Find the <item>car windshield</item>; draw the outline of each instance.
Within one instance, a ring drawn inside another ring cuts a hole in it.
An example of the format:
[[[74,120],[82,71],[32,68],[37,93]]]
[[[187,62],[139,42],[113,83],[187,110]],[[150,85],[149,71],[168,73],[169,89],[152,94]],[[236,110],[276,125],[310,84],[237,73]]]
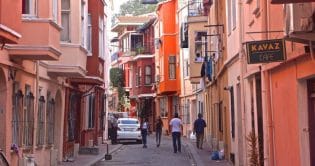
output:
[[[123,124],[138,124],[138,121],[134,120],[121,120],[120,123]]]

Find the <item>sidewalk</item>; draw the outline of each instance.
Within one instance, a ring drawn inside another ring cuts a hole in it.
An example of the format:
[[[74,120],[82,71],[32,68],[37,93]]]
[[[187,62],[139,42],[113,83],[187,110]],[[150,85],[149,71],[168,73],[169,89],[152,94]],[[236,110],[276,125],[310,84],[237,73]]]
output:
[[[107,148],[106,144],[103,144],[97,147],[99,147],[99,155],[81,155],[79,154],[74,160],[74,162],[62,162],[57,165],[62,166],[90,166],[97,162],[98,161],[104,158],[107,150]],[[109,144],[109,154],[111,154],[113,153],[122,147],[122,144],[117,144],[115,145]]]
[[[205,142],[203,146],[203,149],[197,149],[195,140],[191,140],[187,138],[183,137],[182,137],[184,147],[186,145],[189,149],[193,159],[197,166],[232,166],[232,164],[225,160],[221,160],[217,161],[211,160],[211,151],[212,153],[210,146]]]

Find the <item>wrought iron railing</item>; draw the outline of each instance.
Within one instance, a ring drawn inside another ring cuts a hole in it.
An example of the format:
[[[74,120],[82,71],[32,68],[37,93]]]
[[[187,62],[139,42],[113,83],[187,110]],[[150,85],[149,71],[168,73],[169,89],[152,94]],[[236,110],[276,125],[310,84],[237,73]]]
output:
[[[189,1],[188,10],[188,16],[202,16],[206,15],[204,8],[203,1],[191,1],[190,3]]]

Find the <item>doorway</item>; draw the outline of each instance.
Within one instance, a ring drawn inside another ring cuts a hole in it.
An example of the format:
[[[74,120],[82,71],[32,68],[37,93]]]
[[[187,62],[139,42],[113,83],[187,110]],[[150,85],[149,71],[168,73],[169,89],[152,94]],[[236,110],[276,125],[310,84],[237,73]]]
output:
[[[310,79],[312,80],[308,80],[308,103],[309,107],[308,112],[309,132],[310,150],[310,165],[315,165],[315,79]]]

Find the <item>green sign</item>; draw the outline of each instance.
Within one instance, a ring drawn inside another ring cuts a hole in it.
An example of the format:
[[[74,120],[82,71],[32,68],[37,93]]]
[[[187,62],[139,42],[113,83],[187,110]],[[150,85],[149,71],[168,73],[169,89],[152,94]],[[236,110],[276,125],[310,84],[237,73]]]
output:
[[[247,42],[246,44],[247,56],[248,64],[263,63],[275,62],[284,61],[286,58],[285,41],[282,39],[277,39],[275,40],[267,40],[257,41]]]

